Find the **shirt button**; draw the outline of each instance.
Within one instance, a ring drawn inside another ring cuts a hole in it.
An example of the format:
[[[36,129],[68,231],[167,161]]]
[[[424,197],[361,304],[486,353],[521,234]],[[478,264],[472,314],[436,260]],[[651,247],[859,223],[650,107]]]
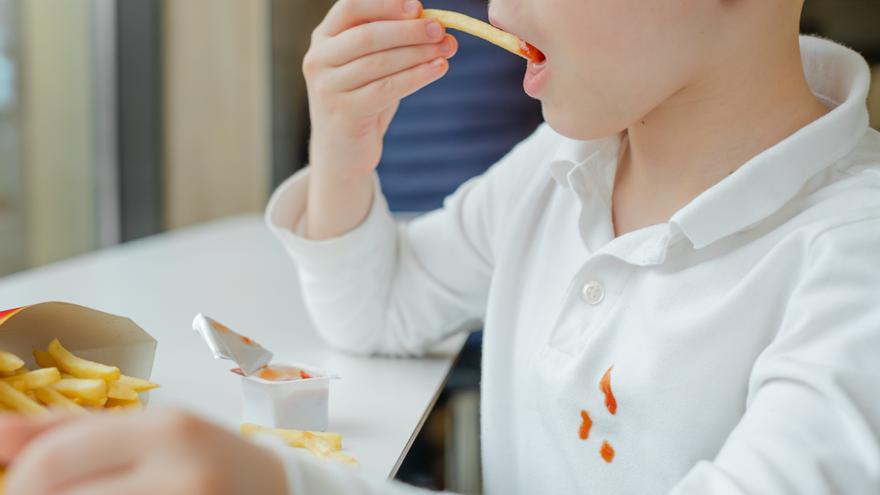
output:
[[[590,281],[585,284],[582,289],[582,296],[585,302],[591,305],[598,305],[604,300],[605,294],[604,286],[599,281]]]

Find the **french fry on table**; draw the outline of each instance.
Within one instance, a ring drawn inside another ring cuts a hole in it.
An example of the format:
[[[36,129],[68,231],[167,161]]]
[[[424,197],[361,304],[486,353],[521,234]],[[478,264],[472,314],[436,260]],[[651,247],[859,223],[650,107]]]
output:
[[[334,450],[341,450],[342,446],[342,435],[338,433],[320,432],[309,432],[300,430],[271,428],[265,427],[251,423],[243,423],[240,427],[240,433],[242,437],[247,439],[252,437],[258,433],[266,433],[279,438],[292,447],[301,448],[305,448],[305,441],[308,434],[320,437]]]
[[[358,465],[358,461],[352,457],[340,452],[342,445],[342,435],[338,433],[304,431],[300,430],[270,428],[250,423],[243,423],[240,427],[241,436],[247,439],[261,433],[272,435],[284,441],[288,446],[307,450],[318,458],[336,460],[351,465]]]

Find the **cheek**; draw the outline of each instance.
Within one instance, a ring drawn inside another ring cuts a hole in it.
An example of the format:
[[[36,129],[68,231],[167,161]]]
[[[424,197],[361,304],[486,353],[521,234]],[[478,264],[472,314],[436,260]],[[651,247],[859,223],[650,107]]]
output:
[[[656,12],[651,8],[623,10],[605,7],[606,22],[586,22],[558,16],[544,22],[557,22],[560,27],[550,48],[553,73],[546,92],[542,97],[546,119],[560,133],[576,139],[592,139],[618,133],[636,122],[687,83],[697,64],[699,49],[687,45],[695,40],[686,33],[669,33],[667,27],[672,21],[669,12]]]

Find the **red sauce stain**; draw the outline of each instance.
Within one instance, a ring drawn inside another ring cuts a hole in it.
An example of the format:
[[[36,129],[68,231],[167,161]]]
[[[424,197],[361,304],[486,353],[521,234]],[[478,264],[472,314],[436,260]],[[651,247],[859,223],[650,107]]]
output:
[[[613,364],[604,374],[600,381],[600,389],[605,396],[605,403],[606,407],[611,414],[615,416],[617,409],[617,402],[612,390],[610,375],[613,368]]]
[[[300,369],[299,374],[302,379],[308,379],[312,378],[312,375],[311,375],[307,372],[303,370],[301,370]]]
[[[233,373],[243,376],[245,376],[244,372],[240,369],[242,368],[234,368],[230,370]]]
[[[221,323],[216,321],[210,320],[210,322],[215,329],[223,333],[228,333],[232,331],[226,326]]]
[[[542,62],[547,59],[542,52],[532,45],[524,41],[520,41],[520,53],[530,61],[538,63]]]
[[[240,339],[244,344],[248,345],[252,345],[255,343],[254,342],[251,338],[243,336],[241,336]]]
[[[600,450],[600,454],[606,463],[611,463],[615,456],[615,451],[606,439],[603,443]]]
[[[581,410],[580,415],[581,413],[582,423],[579,429],[579,438],[583,440],[588,440],[589,436],[592,425],[592,421],[587,411]]]

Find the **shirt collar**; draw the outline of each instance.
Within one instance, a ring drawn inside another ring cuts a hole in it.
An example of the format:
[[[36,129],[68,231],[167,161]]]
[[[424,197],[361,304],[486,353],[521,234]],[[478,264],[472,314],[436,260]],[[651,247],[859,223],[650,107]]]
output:
[[[830,112],[748,161],[735,172],[696,198],[673,216],[671,222],[699,249],[727,236],[751,227],[780,209],[801,191],[809,179],[850,153],[866,133],[869,123],[866,100],[870,83],[870,70],[864,59],[854,51],[825,39],[801,36],[801,50],[806,78],[812,92],[831,108]]]
[[[700,195],[674,215],[670,222],[699,249],[727,236],[745,229],[768,217],[796,196],[809,179],[845,156],[855,147],[869,127],[866,102],[870,81],[870,69],[862,57],[850,49],[821,38],[802,36],[800,44],[806,79],[813,93],[832,109],[829,113],[748,161],[734,173]],[[572,187],[575,171],[581,167],[615,166],[623,135],[615,135],[608,138],[586,141],[563,138],[550,160],[550,173],[558,185],[567,189]]]

